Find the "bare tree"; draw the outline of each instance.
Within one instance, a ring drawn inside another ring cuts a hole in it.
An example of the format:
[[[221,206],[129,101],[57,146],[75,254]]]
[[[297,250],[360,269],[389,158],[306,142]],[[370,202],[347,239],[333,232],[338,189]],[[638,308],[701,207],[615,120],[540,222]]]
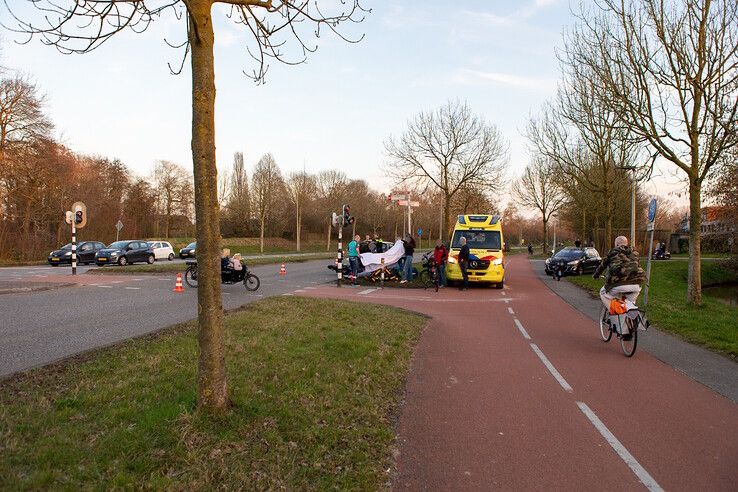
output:
[[[507,149],[502,137],[494,125],[487,124],[481,117],[474,115],[467,104],[449,102],[432,112],[420,113],[408,122],[407,129],[399,138],[391,137],[384,143],[390,163],[386,168],[387,174],[401,182],[415,187],[439,189],[443,196],[444,224],[446,232],[451,225],[450,217],[453,197],[464,188],[484,189],[489,192],[499,191],[504,184]]]
[[[296,230],[296,250],[301,252],[301,236],[302,220],[304,209],[315,194],[315,178],[304,171],[300,172],[294,172],[290,174],[286,183],[286,189],[292,205],[294,209],[294,213]]]
[[[51,45],[63,53],[84,53],[94,50],[116,34],[128,28],[136,32],[144,31],[155,19],[168,12],[178,18],[186,17],[187,38],[179,46],[185,50],[182,65],[173,72],[180,72],[188,53],[191,58],[192,80],[192,147],[199,271],[198,306],[199,336],[198,401],[200,406],[210,411],[222,412],[228,407],[228,401],[222,321],[222,303],[220,287],[220,243],[217,169],[215,155],[215,97],[214,36],[212,8],[216,0],[71,0],[63,3],[52,0],[37,0],[31,3],[40,17],[38,21],[21,18],[10,10],[16,25],[12,29],[41,39],[44,44]],[[318,47],[306,41],[309,36],[320,36],[322,30],[327,29],[349,42],[337,29],[344,22],[361,22],[368,11],[356,0],[326,3],[322,0],[218,0],[231,7],[228,17],[251,33],[248,52],[257,63],[250,76],[259,83],[264,80],[270,59],[291,64],[303,62]],[[291,39],[297,47],[296,53],[287,52]]]
[[[157,206],[159,214],[164,216],[164,234],[166,238],[170,238],[170,232],[172,224],[172,217],[178,212],[186,211],[189,200],[188,196],[191,192],[189,185],[191,178],[183,167],[170,161],[161,160],[156,162],[152,175],[152,180],[156,194]]]
[[[723,153],[738,144],[738,3],[733,0],[680,0],[669,2],[658,0],[600,0],[593,9],[582,9],[579,13],[579,23],[566,40],[565,57],[571,63],[589,67],[592,78],[590,82],[603,97],[620,122],[632,133],[645,141],[665,159],[684,172],[688,180],[690,203],[690,252],[688,272],[688,301],[694,304],[701,304],[700,238],[702,186],[714,166],[719,163]]]
[[[331,212],[340,212],[341,202],[344,199],[348,185],[348,179],[344,172],[336,170],[326,170],[319,173],[316,180],[317,194],[322,208],[325,212],[325,222],[327,225],[327,244],[326,251],[330,251],[331,237]]]
[[[264,234],[265,226],[277,198],[277,192],[282,185],[282,179],[280,170],[276,162],[271,154],[264,154],[257,163],[252,176],[252,184],[254,205],[260,224],[260,252],[263,253],[264,249]]]
[[[251,214],[248,174],[245,166],[243,153],[236,152],[227,185],[228,192],[227,197],[227,207],[233,226],[234,233],[238,235],[247,235],[249,229],[248,224]]]
[[[513,183],[512,191],[513,197],[526,207],[533,208],[541,213],[543,228],[543,252],[547,252],[547,225],[550,218],[565,201],[566,197],[562,190],[557,184],[553,177],[554,167],[551,162],[541,157],[537,157],[531,163],[527,165],[521,177]]]

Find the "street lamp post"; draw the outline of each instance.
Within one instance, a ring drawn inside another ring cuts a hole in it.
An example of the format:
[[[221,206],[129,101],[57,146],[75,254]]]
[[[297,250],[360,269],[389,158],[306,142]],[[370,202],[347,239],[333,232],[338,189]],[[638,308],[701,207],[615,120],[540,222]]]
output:
[[[636,181],[636,167],[631,165],[626,166],[619,166],[618,169],[622,169],[632,171],[632,186],[631,209],[631,217],[630,244],[632,248],[635,248],[635,236],[636,194],[636,189],[635,185]]]
[[[554,255],[556,251],[557,239],[557,233],[556,235],[557,230],[556,229],[558,220],[558,214],[556,213],[557,214],[553,214],[554,222],[554,228],[553,243],[552,252]]]

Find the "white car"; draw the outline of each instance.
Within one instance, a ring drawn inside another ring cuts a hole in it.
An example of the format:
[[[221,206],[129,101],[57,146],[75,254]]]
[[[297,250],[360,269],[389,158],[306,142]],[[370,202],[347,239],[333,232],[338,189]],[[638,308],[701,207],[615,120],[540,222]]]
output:
[[[169,242],[163,241],[150,241],[149,244],[153,250],[156,260],[161,260],[166,259],[172,261],[175,257],[174,251],[172,246]]]

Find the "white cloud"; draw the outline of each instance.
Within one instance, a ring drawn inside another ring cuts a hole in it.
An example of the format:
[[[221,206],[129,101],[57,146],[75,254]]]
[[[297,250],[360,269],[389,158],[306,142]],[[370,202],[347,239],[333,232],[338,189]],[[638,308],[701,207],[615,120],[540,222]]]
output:
[[[509,27],[517,25],[535,16],[541,10],[557,4],[559,0],[534,0],[533,2],[518,9],[507,15],[499,15],[489,12],[482,12],[465,10],[463,13],[483,20],[492,25],[500,27]]]
[[[454,83],[465,85],[476,85],[489,83],[519,88],[530,89],[543,92],[554,92],[557,83],[555,79],[550,79],[540,78],[508,73],[496,72],[487,72],[465,69],[461,69],[451,78]]]

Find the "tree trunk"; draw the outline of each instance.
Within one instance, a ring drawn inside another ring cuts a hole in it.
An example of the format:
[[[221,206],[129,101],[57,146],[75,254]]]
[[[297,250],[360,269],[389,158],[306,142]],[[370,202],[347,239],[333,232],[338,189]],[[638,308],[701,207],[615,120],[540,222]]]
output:
[[[689,192],[690,206],[689,252],[688,277],[688,288],[687,293],[689,302],[694,305],[701,305],[701,224],[702,220],[701,211],[701,183],[696,183],[690,178]]]
[[[326,251],[330,251],[331,237],[332,220],[330,217],[328,221],[327,236],[327,247]]]
[[[263,254],[264,252],[264,236],[265,218],[266,217],[262,216],[260,222],[260,253]]]
[[[188,35],[192,51],[191,59],[192,69],[192,147],[195,195],[196,228],[198,273],[198,338],[200,350],[198,372],[198,401],[200,408],[217,413],[224,412],[229,404],[225,366],[224,336],[222,322],[223,315],[221,294],[219,208],[217,192],[217,171],[215,153],[215,126],[214,117],[216,89],[215,84],[213,44],[214,36],[209,2],[192,2]]]
[[[444,202],[443,206],[444,210],[443,221],[444,219],[443,230],[448,238],[451,233],[450,216],[450,208],[451,196],[447,194],[444,194]]]
[[[544,255],[547,254],[547,224],[548,220],[544,217],[543,222],[543,251]]]

